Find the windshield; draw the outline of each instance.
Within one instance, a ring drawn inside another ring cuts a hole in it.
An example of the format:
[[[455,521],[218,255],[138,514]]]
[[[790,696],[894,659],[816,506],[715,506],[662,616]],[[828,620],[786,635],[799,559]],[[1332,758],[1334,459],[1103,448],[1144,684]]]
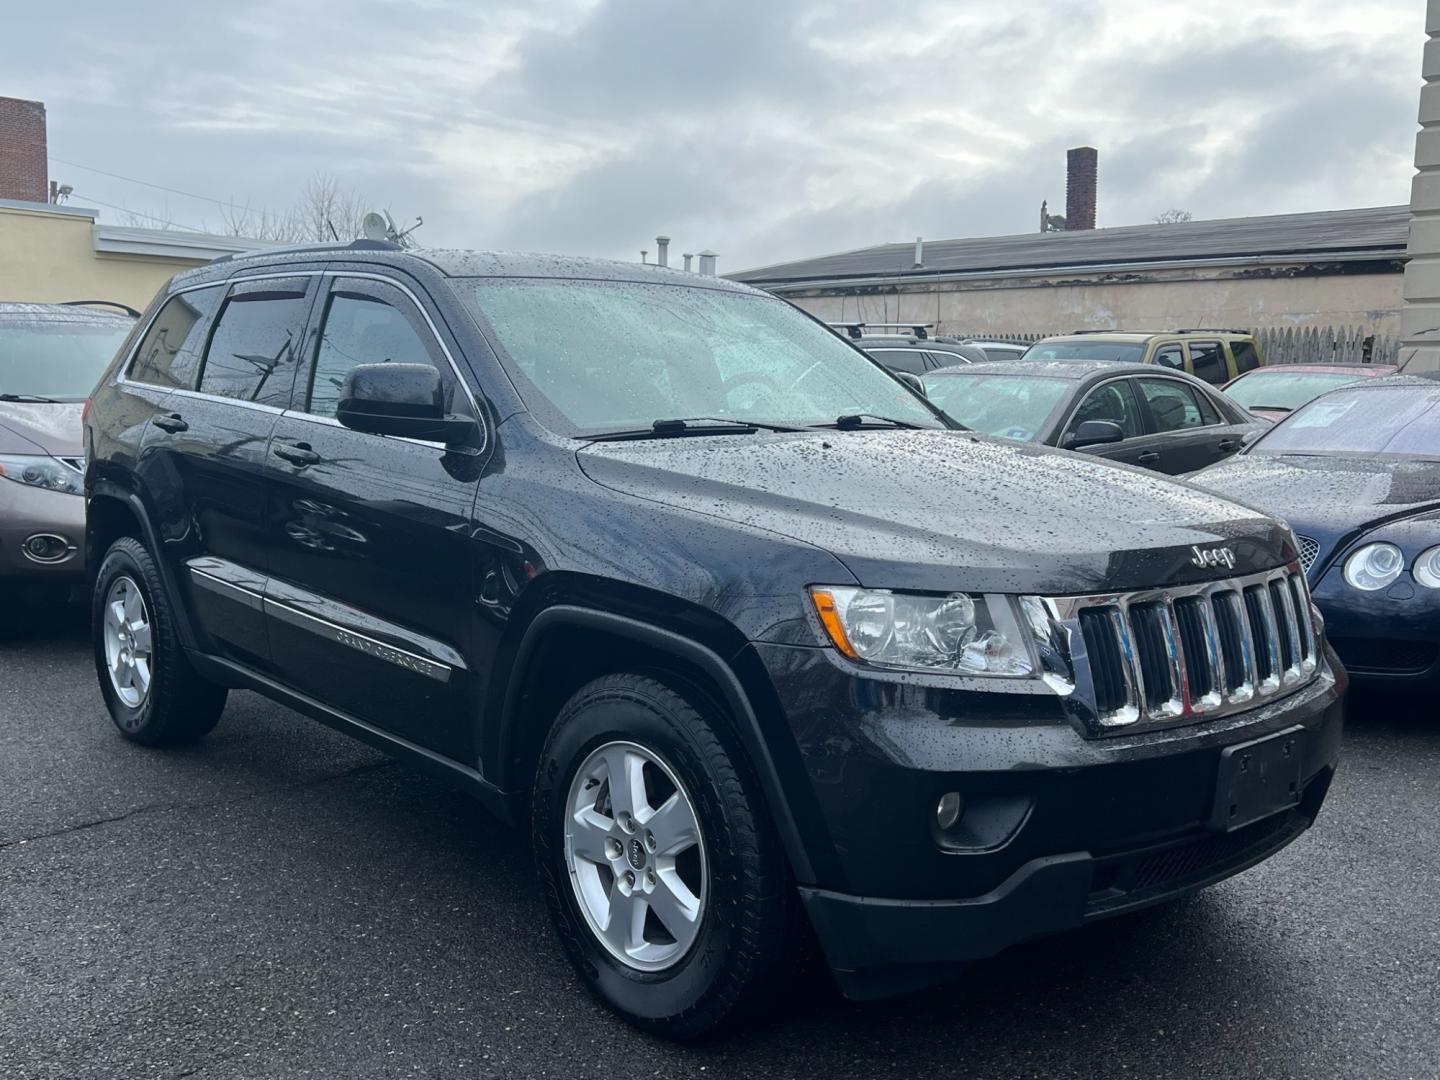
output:
[[[115,320],[102,323],[83,320],[25,318],[0,321],[0,394],[67,400],[82,400],[88,397],[105,369],[130,331],[130,324]]]
[[[1276,425],[1252,446],[1251,453],[1313,455],[1342,454],[1419,456],[1440,459],[1440,387],[1410,385],[1339,389],[1305,405]]]
[[[1066,339],[1053,341],[1041,341],[1030,347],[1023,355],[1028,359],[1062,359],[1122,361],[1139,363],[1144,360],[1145,347],[1143,343]]]
[[[1048,419],[1063,399],[1072,383],[1067,379],[991,374],[956,373],[932,375],[924,380],[928,398],[953,419],[966,427],[988,434],[1025,441],[1033,440],[1046,429]]]
[[[1246,408],[1295,410],[1326,391],[1367,378],[1364,374],[1297,372],[1286,372],[1282,370],[1256,371],[1241,378],[1226,388],[1225,394]]]
[[[502,358],[526,402],[546,426],[566,435],[579,436],[650,427],[656,420],[697,417],[794,425],[834,424],[839,417],[863,414],[929,427],[945,425],[913,392],[849,345],[781,300],[715,289],[645,283],[538,279],[482,279],[472,285],[474,301],[502,347]]]

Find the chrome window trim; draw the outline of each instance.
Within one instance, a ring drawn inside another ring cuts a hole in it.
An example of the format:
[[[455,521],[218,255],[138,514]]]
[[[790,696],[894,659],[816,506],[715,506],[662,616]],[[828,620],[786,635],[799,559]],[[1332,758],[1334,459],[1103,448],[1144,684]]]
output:
[[[323,277],[379,281],[397,288],[409,299],[421,316],[470,404],[482,434],[482,444],[474,452],[478,455],[486,454],[490,446],[490,428],[484,413],[430,314],[414,291],[404,283],[388,275],[372,272],[337,270],[321,271]],[[443,447],[444,444],[426,440],[406,439],[404,441],[422,445]],[[310,416],[304,409],[293,409],[289,412]],[[322,308],[322,331],[325,312]]]
[[[1069,707],[1091,735],[1134,733],[1190,722],[1222,718],[1277,700],[1310,684],[1319,673],[1323,637],[1309,609],[1302,616],[1310,620],[1303,636],[1286,616],[1301,617],[1290,596],[1292,583],[1307,609],[1313,608],[1303,572],[1296,561],[1269,570],[1196,584],[1110,593],[1042,598],[1042,602],[1060,631],[1060,640],[1070,642],[1069,658],[1075,673],[1075,691],[1068,695]],[[1081,628],[1080,613],[1094,609],[1101,610],[1112,629],[1121,660],[1120,676],[1126,688],[1126,702],[1110,713],[1101,713],[1095,703],[1095,681],[1090,667],[1092,657]],[[1132,628],[1131,607],[1157,604],[1174,695],[1150,709],[1146,705],[1145,681]],[[1202,600],[1202,635],[1214,689],[1196,700],[1190,697],[1187,663],[1174,612],[1175,601],[1190,598]],[[1218,596],[1242,628],[1238,644],[1245,672],[1238,686],[1230,691],[1213,603]],[[1257,586],[1266,640],[1258,643],[1251,632],[1244,590]],[[1271,677],[1259,682],[1255,648],[1265,648],[1272,658]],[[1283,669],[1278,634],[1286,632],[1297,662]],[[1281,583],[1283,611],[1276,611],[1272,602],[1271,582]]]
[[[300,417],[317,420],[328,419],[313,416],[303,409],[283,408],[177,387],[165,387],[130,379],[129,374],[137,356],[139,347],[158,315],[174,296],[201,289],[219,287],[227,291],[238,282],[306,277],[331,278],[348,278],[379,281],[399,289],[416,307],[470,404],[482,434],[480,448],[467,451],[481,456],[489,450],[491,439],[490,424],[430,314],[415,292],[403,282],[391,276],[374,272],[325,269],[321,270],[298,270],[258,274],[247,274],[185,286],[170,293],[146,323],[120,368],[116,384],[139,386],[158,391]],[[401,439],[412,444],[444,449],[445,444],[428,440]]]

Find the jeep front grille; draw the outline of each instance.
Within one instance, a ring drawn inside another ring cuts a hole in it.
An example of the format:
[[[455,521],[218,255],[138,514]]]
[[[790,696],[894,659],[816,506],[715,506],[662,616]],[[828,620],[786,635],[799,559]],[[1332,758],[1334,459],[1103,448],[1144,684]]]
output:
[[[1094,734],[1105,734],[1221,716],[1255,706],[1299,689],[1313,678],[1317,670],[1317,643],[1305,579],[1297,563],[1285,568],[1199,585],[1098,596],[1054,598],[1045,601],[1069,638],[1075,697],[1086,707]]]

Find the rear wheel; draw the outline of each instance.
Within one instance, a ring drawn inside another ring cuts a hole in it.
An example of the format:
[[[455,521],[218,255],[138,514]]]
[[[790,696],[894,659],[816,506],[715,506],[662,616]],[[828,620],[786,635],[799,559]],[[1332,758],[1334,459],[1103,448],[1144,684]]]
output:
[[[783,857],[746,761],[698,701],[656,678],[626,674],[603,677],[585,686],[560,711],[541,756],[534,794],[532,828],[537,862],[555,925],[580,976],[609,1006],[640,1027],[673,1037],[696,1037],[734,1022],[766,997],[791,943],[791,904]]]
[[[173,612],[155,561],[139,541],[124,536],[111,546],[100,566],[92,598],[91,623],[96,666],[102,693],[114,724],[127,739],[150,746],[174,745],[194,741],[213,729],[222,714],[228,691],[200,677],[190,664],[175,633]]]

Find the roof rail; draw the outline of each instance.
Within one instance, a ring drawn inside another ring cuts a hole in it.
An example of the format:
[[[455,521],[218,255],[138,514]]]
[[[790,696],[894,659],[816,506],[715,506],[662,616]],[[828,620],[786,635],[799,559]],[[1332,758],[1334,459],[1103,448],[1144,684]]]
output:
[[[1211,327],[1197,327],[1193,328],[1178,328],[1168,331],[1172,333],[1228,333],[1249,335],[1253,331],[1246,329],[1227,328]]]
[[[900,328],[910,330],[915,338],[925,339],[930,336],[928,331],[936,324],[922,324],[910,322],[881,322],[841,321],[825,323],[832,328],[844,330],[851,339],[860,339],[866,329],[893,329]]]
[[[211,265],[251,257],[311,252],[358,250],[367,251],[400,251],[404,250],[400,245],[390,241],[365,239],[361,238],[347,242],[336,242],[306,244],[267,248],[250,251],[230,253],[218,257],[211,261]]]
[[[120,302],[105,300],[73,300],[61,302],[61,306],[92,306],[116,308],[133,318],[141,317],[141,312],[128,305]]]
[[[1078,329],[1071,332],[1070,336],[1075,336],[1093,334],[1101,334],[1122,333],[1123,331],[1100,329]]]

